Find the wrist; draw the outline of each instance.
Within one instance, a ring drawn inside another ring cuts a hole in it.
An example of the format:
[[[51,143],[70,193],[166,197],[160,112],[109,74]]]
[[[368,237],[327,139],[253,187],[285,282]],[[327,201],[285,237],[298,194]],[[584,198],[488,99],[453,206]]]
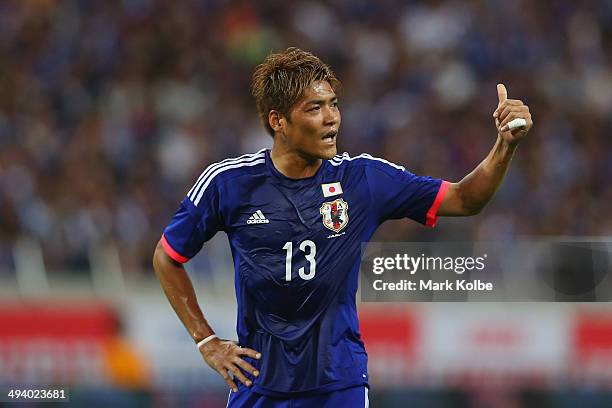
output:
[[[509,141],[505,139],[505,138],[498,134],[498,151],[504,156],[512,156],[514,152],[518,146],[520,140]]]
[[[200,350],[203,346],[216,339],[218,339],[218,337],[216,334],[212,334],[197,342],[196,345],[197,349]]]

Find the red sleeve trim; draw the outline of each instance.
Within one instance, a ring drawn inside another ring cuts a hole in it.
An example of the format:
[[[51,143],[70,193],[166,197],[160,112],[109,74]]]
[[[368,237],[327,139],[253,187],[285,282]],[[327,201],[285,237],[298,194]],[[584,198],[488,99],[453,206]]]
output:
[[[450,183],[443,180],[439,188],[438,192],[434,201],[426,215],[426,225],[433,228],[436,225],[438,218],[437,212],[450,185]]]
[[[176,261],[176,262],[183,263],[188,262],[189,258],[182,256],[171,247],[166,238],[163,234],[161,238],[161,243],[163,248],[169,257]]]

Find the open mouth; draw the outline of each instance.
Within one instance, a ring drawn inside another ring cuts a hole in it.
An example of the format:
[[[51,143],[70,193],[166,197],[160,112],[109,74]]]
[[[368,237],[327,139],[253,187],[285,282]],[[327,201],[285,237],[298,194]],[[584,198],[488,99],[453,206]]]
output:
[[[322,138],[323,141],[327,143],[331,143],[335,142],[337,135],[338,131],[336,130],[332,130],[325,134]]]

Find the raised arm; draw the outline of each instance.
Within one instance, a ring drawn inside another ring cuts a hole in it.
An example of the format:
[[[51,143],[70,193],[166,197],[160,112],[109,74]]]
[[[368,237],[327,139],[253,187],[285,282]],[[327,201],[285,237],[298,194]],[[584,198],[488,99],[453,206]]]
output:
[[[499,102],[497,108],[493,114],[498,133],[497,139],[492,149],[483,161],[470,173],[457,183],[451,183],[438,210],[438,216],[467,216],[479,213],[491,199],[499,187],[506,173],[518,143],[526,136],[533,124],[529,109],[521,100],[507,99],[507,90],[503,84],[498,84],[497,89]],[[516,119],[525,119],[526,125],[510,130],[508,124]]]
[[[154,270],[162,288],[172,307],[192,338],[196,343],[214,334],[213,330],[205,318],[199,306],[192,283],[182,264],[170,258],[165,251],[160,240],[156,248],[153,259]],[[257,370],[239,356],[246,355],[256,359],[260,359],[260,353],[248,348],[240,347],[231,341],[215,338],[200,347],[200,352],[206,363],[223,377],[232,390],[237,391],[237,386],[228,373],[231,373],[248,387],[252,382],[246,378],[241,369],[255,376],[259,374]]]

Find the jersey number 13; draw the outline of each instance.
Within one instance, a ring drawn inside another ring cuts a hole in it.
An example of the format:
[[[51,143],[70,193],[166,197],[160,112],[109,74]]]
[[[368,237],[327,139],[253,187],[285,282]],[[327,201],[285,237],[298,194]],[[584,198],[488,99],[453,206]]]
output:
[[[304,240],[299,244],[299,248],[305,255],[305,257],[309,264],[309,270],[307,273],[304,267],[299,267],[298,274],[303,280],[310,280],[315,276],[316,270],[316,262],[315,258],[316,252],[316,246],[314,242],[310,240]],[[283,247],[286,251],[285,273],[286,272],[285,278],[287,282],[292,280],[292,266],[293,244],[290,240]]]

